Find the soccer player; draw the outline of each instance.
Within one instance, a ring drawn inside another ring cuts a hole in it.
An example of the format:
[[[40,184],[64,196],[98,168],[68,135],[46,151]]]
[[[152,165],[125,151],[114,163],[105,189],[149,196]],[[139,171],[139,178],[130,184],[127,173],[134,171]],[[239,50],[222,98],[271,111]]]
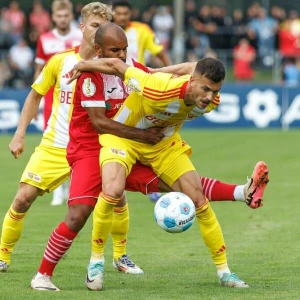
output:
[[[189,121],[213,110],[218,104],[216,98],[221,88],[225,75],[224,65],[218,59],[206,58],[199,61],[192,76],[183,76],[177,78],[170,74],[159,73],[149,74],[128,65],[118,59],[101,59],[92,61],[84,61],[75,66],[75,70],[99,72],[118,76],[134,91],[126,100],[114,118],[114,120],[129,126],[140,128],[161,127],[166,137],[156,145],[149,145],[143,144],[138,141],[129,140],[108,134],[100,135],[100,142],[102,146],[100,154],[100,165],[102,173],[102,191],[95,206],[92,239],[92,253],[90,265],[94,272],[94,277],[99,277],[99,290],[103,284],[103,261],[99,259],[111,228],[113,210],[123,196],[126,179],[136,161],[140,160],[143,164],[149,165],[162,180],[174,190],[185,193],[194,201],[196,208],[196,217],[204,240],[209,249],[217,270],[217,274],[222,286],[245,288],[249,286],[228,268],[224,241],[219,223],[207,199],[203,194],[201,182],[197,173],[189,158],[192,149],[181,138],[178,132],[184,121]],[[266,164],[261,164],[259,171],[261,177],[266,179],[267,175]],[[263,182],[259,188],[265,187],[267,182]],[[99,239],[104,243],[98,244]]]
[[[95,56],[94,43],[94,36],[97,29],[100,25],[111,20],[113,12],[110,7],[99,2],[93,2],[82,8],[82,22],[80,26],[83,33],[82,45],[53,56],[47,63],[42,72],[36,80],[24,104],[17,130],[9,146],[11,152],[16,159],[24,152],[24,140],[27,127],[36,114],[42,97],[47,93],[51,86],[54,86],[54,98],[51,115],[46,129],[40,144],[32,155],[22,175],[19,188],[11,206],[6,215],[3,222],[0,249],[0,271],[6,272],[10,263],[11,257],[14,247],[21,235],[26,214],[37,197],[53,190],[69,177],[70,168],[66,159],[66,148],[69,141],[69,123],[72,111],[72,102],[75,83],[68,86],[67,82],[70,77],[70,72],[75,64],[82,59],[91,59]],[[66,220],[55,230],[58,235],[72,238],[77,231],[75,219],[80,217],[81,213],[75,205],[69,208]],[[153,143],[159,139],[159,134],[142,131],[144,140]],[[63,247],[69,247],[68,240],[61,240],[59,244]]]
[[[133,128],[109,119],[116,113],[130,92],[123,83],[117,77],[98,73],[85,73],[77,80],[74,97],[74,107],[70,125],[70,141],[67,148],[67,156],[71,169],[71,178],[69,206],[80,205],[86,206],[85,210],[81,210],[81,218],[76,218],[77,227],[79,230],[83,227],[93,208],[101,191],[101,182],[99,160],[100,145],[98,141],[98,133],[105,133],[109,132],[120,136],[133,137]],[[113,266],[124,272],[129,271],[134,274],[140,274],[144,272],[126,256],[126,245],[129,213],[124,194],[118,205],[119,213],[114,215],[112,234],[117,234],[123,238],[114,241],[114,246],[117,250],[114,254]],[[98,57],[117,57],[122,60],[126,61],[127,40],[123,30],[118,26],[112,23],[107,23],[100,26],[96,33],[95,40],[95,46]],[[55,245],[58,228],[52,233],[45,251],[44,256],[37,275],[33,279],[31,283],[32,288],[39,290],[59,290],[50,282],[54,269],[61,258],[69,248]],[[126,180],[126,190],[139,191],[145,194],[149,191],[158,191],[160,188],[169,191],[158,178],[151,168],[139,163],[135,165]],[[91,290],[103,288],[98,285],[100,278],[93,276],[95,265],[87,270],[86,285]],[[104,256],[98,257],[96,253],[91,262],[96,259],[97,267],[101,267],[97,260],[101,259],[104,263]],[[70,246],[76,235],[72,237],[60,236],[69,240]],[[145,67],[133,61],[133,64],[148,71]],[[125,213],[127,218],[122,217]],[[97,242],[101,244],[101,239]]]
[[[31,287],[36,290],[60,291],[51,281],[55,267],[72,244],[78,233],[84,226],[95,205],[101,190],[101,182],[99,160],[99,153],[100,145],[98,141],[98,135],[89,120],[87,110],[92,116],[96,113],[90,110],[91,107],[95,108],[108,116],[113,116],[127,97],[129,92],[121,80],[114,76],[98,75],[101,87],[95,85],[95,80],[87,76],[81,78],[76,84],[73,103],[74,107],[69,127],[70,139],[67,149],[67,157],[71,170],[70,194],[68,204],[73,217],[72,222],[72,234],[62,230],[62,227],[67,227],[67,222],[62,222],[51,234],[40,266],[37,275],[31,280]],[[114,266],[122,272],[134,274],[143,274],[142,270],[130,260],[126,253],[126,242],[129,223],[129,214],[125,198],[119,204],[115,211],[115,217],[111,232],[113,237],[114,249]],[[101,43],[95,45],[96,49],[101,47],[101,52],[97,55],[105,57],[116,57],[126,61],[127,40],[122,28],[112,23],[105,23],[96,31],[96,37]],[[130,127],[103,117],[96,120],[101,131],[118,135],[125,138],[129,138],[147,142],[147,136],[153,134],[149,142],[158,143],[164,136],[159,129],[144,130]],[[142,190],[146,195],[147,183],[151,189],[151,184],[157,177],[150,168],[146,167],[146,175],[143,168],[141,164],[132,174],[136,176],[128,181],[127,189],[136,191]],[[94,281],[87,277],[85,285],[93,287]],[[140,179],[139,184],[135,183],[134,178]],[[71,217],[67,212],[66,221]],[[83,96],[85,101],[80,102]],[[113,28],[118,27],[119,32]],[[48,64],[52,63],[54,57]],[[110,31],[105,28],[112,28]]]
[[[132,8],[131,4],[127,1],[113,1],[112,5],[114,12],[113,21],[118,25],[123,28],[127,36],[128,42],[127,59],[131,58],[140,63],[145,64],[145,57],[146,51],[148,51],[159,59],[165,67],[170,64],[169,59],[164,50],[162,45],[160,44],[151,28],[147,24],[139,22],[134,21],[130,21],[132,12]]]
[[[44,66],[51,56],[57,53],[79,45],[82,39],[82,32],[78,29],[71,26],[71,23],[73,19],[73,4],[68,0],[54,0],[51,6],[52,12],[52,19],[56,27],[50,31],[43,34],[38,39],[35,59],[36,67],[34,78],[35,80],[41,72]],[[67,197],[68,191],[68,186],[67,181],[53,191],[53,198],[50,204],[54,206],[63,204]],[[44,123],[44,128],[46,129],[51,112],[53,100],[53,89],[52,87],[44,97],[44,105],[43,109]]]

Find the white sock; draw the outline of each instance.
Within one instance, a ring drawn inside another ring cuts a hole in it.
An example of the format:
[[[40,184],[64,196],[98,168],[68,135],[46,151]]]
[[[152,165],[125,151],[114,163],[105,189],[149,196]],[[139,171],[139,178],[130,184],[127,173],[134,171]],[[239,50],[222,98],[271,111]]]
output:
[[[236,187],[234,191],[234,194],[233,195],[235,200],[238,201],[245,201],[244,190],[244,185],[240,185],[236,186]]]
[[[45,275],[43,273],[42,275],[39,271],[36,276],[36,278],[40,278],[41,277]]]
[[[225,268],[227,269],[217,270],[217,275],[220,280],[222,278],[224,273],[230,274],[231,272],[229,268]]]
[[[63,185],[60,185],[60,186],[56,188],[53,192],[53,200],[51,201],[57,201],[62,200],[63,202],[64,198],[64,190]]]

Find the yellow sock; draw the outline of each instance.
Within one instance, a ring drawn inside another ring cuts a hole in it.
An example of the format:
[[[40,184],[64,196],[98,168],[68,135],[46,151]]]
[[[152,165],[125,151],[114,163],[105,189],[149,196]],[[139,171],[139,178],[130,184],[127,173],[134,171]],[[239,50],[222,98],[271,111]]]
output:
[[[122,207],[116,207],[114,208],[113,219],[112,223],[111,232],[113,243],[113,257],[115,260],[119,258],[123,255],[126,254],[126,248],[127,236],[129,228],[129,211],[127,203]]]
[[[20,237],[22,232],[24,221],[24,220],[26,213],[19,213],[14,210],[11,206],[7,213],[6,214],[3,223],[1,239],[0,248],[0,259],[8,264],[10,264],[10,260],[13,249]]]
[[[115,206],[119,201],[120,199],[111,198],[101,193],[96,204],[93,215],[93,219],[92,242],[92,259],[96,259],[100,257],[104,252],[104,248],[109,234],[111,230],[113,214],[113,210]]]
[[[208,201],[204,206],[196,210],[196,215],[199,226],[205,243],[209,249],[214,262],[216,266],[220,265],[224,266],[225,263],[227,267],[227,261],[225,243],[223,237],[221,228],[218,222],[214,212],[211,207]]]

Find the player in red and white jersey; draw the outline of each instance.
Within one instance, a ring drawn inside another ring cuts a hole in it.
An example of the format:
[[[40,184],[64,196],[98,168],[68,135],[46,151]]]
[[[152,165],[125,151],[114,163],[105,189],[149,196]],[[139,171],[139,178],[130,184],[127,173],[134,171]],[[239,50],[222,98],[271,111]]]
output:
[[[36,69],[34,77],[36,79],[42,70],[47,61],[55,54],[77,46],[82,42],[82,33],[79,28],[75,28],[70,25],[73,19],[73,4],[68,0],[54,0],[51,7],[52,11],[52,19],[55,25],[55,28],[41,35],[38,40],[37,45],[35,62],[36,64]],[[53,198],[50,205],[60,205],[64,203],[67,198],[68,192],[68,186],[67,182],[65,182],[53,191]],[[44,126],[45,130],[52,110],[53,96],[53,86],[44,97],[43,108]]]

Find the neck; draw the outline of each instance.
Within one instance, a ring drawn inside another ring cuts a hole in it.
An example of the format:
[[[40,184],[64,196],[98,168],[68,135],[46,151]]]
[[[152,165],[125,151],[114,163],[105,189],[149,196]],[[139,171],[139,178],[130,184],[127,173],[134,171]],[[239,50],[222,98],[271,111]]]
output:
[[[83,41],[79,48],[79,54],[82,59],[87,59],[85,60],[92,59],[96,56],[94,45],[90,45],[90,44]]]
[[[70,33],[71,29],[72,28],[70,28],[63,30],[56,28],[57,32],[61,35],[64,36]]]

